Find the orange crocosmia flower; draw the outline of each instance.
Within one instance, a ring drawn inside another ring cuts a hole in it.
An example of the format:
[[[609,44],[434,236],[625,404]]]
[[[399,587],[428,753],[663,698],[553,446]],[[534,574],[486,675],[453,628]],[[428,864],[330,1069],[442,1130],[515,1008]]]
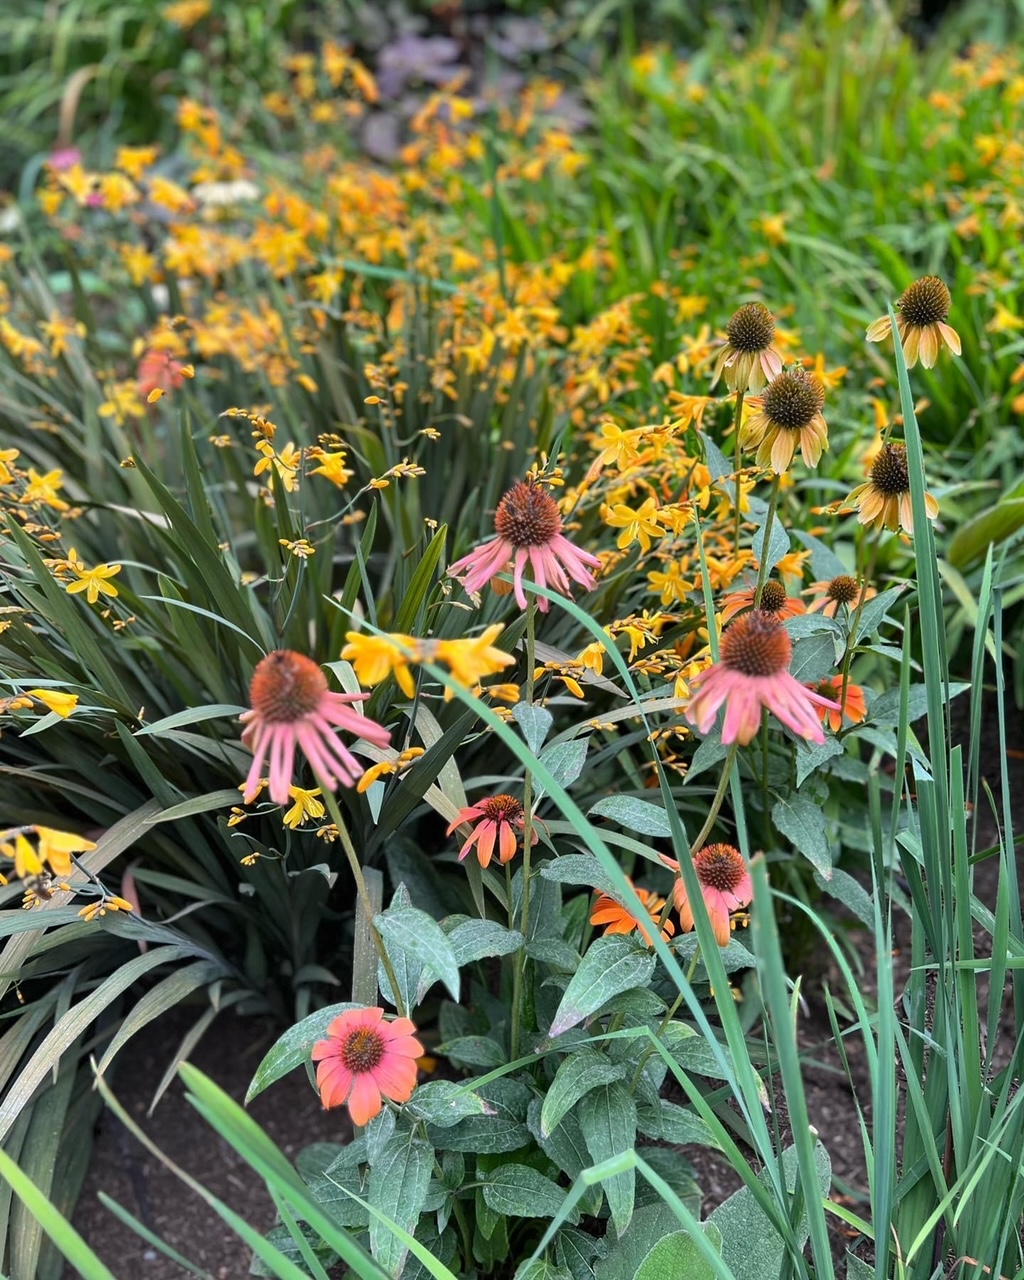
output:
[[[819,706],[818,714],[823,723],[828,723],[833,732],[839,733],[844,717],[852,724],[860,723],[866,719],[867,710],[864,692],[861,687],[848,681],[845,698],[842,697],[843,676],[838,674],[815,683],[813,687],[817,693],[835,703],[834,707]],[[842,710],[838,706],[842,698]]]
[[[186,376],[183,364],[163,351],[149,350],[144,353],[139,361],[137,369],[138,391],[140,398],[147,399],[153,391],[159,389],[162,393],[167,393],[182,386]]]
[[[398,1018],[390,1022],[384,1021],[382,1007],[346,1011],[328,1025],[327,1038],[314,1044],[311,1057],[317,1064],[317,1084],[323,1104],[327,1109],[347,1103],[352,1121],[357,1126],[364,1126],[381,1111],[383,1097],[401,1105],[410,1099],[416,1087],[417,1061],[424,1053],[423,1045],[415,1038],[416,1027],[409,1018]]]
[[[648,890],[634,886],[634,891],[648,913],[650,920],[645,922],[640,920],[608,894],[599,893],[590,916],[590,924],[604,926],[604,934],[627,934],[638,930],[649,946],[652,940],[650,924],[657,926],[666,903],[665,899]],[[666,920],[660,930],[663,941],[667,941],[676,932],[672,920]]]

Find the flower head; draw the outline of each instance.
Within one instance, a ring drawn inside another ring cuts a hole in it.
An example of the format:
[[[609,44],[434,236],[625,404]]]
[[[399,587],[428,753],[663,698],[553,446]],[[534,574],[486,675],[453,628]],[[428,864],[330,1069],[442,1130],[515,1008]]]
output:
[[[388,746],[391,736],[386,729],[353,710],[350,704],[364,700],[368,694],[340,694],[329,691],[322,669],[311,659],[292,650],[277,650],[264,657],[254,669],[250,689],[251,709],[239,717],[246,727],[241,738],[255,755],[245,783],[244,801],[249,804],[258,792],[264,764],[269,755],[269,789],[272,802],[283,805],[289,802],[296,746],[301,750],[323,783],[332,788],[340,782],[355,786],[364,771],[359,763],[333,731],[337,726],[381,748]]]
[[[505,865],[514,857],[518,847],[518,834],[524,828],[524,811],[520,801],[507,794],[498,794],[459,811],[447,829],[449,836],[459,826],[465,823],[474,824],[472,832],[460,849],[459,860],[464,860],[474,844],[480,866],[486,869],[492,858],[495,844],[497,840],[500,862]],[[537,843],[538,833],[533,829],[531,843]]]
[[[719,354],[713,372],[712,387],[723,374],[727,385],[731,391],[760,391],[767,380],[777,377],[782,372],[782,358],[773,345],[775,333],[774,319],[769,309],[761,302],[744,304],[731,317],[726,329],[727,342]]]
[[[808,608],[808,612],[820,611],[826,616],[835,617],[841,607],[853,610],[857,609],[861,602],[873,598],[878,592],[851,575],[841,574],[829,580],[824,580],[813,583],[803,594],[815,597]]]
[[[784,585],[776,579],[768,579],[763,584],[760,603],[757,607],[763,613],[778,619],[797,616],[807,611],[803,602],[788,595]],[[724,597],[721,618],[724,624],[738,613],[755,607],[756,587],[751,587],[746,589],[735,591]]]
[[[897,315],[896,324],[908,368],[913,368],[919,358],[925,368],[933,368],[943,343],[957,356],[961,353],[960,337],[952,327],[945,323],[951,306],[950,290],[941,279],[935,276],[927,276],[914,281],[905,291],[896,305]],[[892,327],[890,317],[886,315],[874,321],[866,330],[866,340],[877,343],[890,335]]]
[[[895,532],[900,526],[912,537],[914,530],[906,446],[901,443],[887,443],[880,449],[871,466],[869,481],[857,487],[851,492],[846,501],[855,505],[859,510],[859,523],[877,528],[885,527]],[[928,519],[934,519],[938,513],[938,504],[931,494],[925,493],[925,506]]]
[[[649,919],[639,920],[631,911],[607,894],[599,893],[590,916],[590,924],[603,925],[605,934],[627,934],[638,930],[648,945],[652,942],[652,931],[649,926],[659,924],[667,900],[646,889],[633,886],[634,891],[646,910]],[[667,919],[660,930],[663,941],[667,941],[676,932],[672,921]]]
[[[721,740],[726,744],[737,741],[744,746],[751,741],[760,728],[762,707],[769,710],[796,735],[817,743],[825,741],[815,710],[816,705],[838,706],[799,683],[788,670],[793,651],[789,635],[779,622],[757,609],[734,620],[722,635],[720,659],[693,679],[690,687],[697,687],[685,715],[703,734],[709,731],[721,706],[727,705]]]
[[[69,595],[85,591],[90,604],[96,603],[101,593],[116,598],[119,593],[117,588],[108,580],[121,572],[122,565],[100,564],[89,570],[82,562],[74,561],[74,551],[68,554],[77,580],[68,584],[66,590]]]
[[[598,558],[578,548],[564,536],[557,502],[536,482],[518,482],[501,499],[495,515],[497,537],[477,548],[449,567],[449,576],[460,577],[467,592],[476,592],[512,565],[516,603],[522,608],[527,607],[522,577],[529,562],[535,584],[570,594],[569,577],[589,591],[597,585],[589,569],[601,567]],[[539,596],[537,605],[542,612],[547,612],[549,601]]]
[[[821,413],[825,395],[824,387],[814,375],[797,367],[781,373],[771,381],[754,407],[755,411],[742,426],[740,441],[742,448],[757,448],[756,463],[762,467],[770,466],[778,475],[788,470],[799,445],[805,465],[812,467],[817,465],[822,452],[828,448],[827,425]]]
[[[752,881],[744,858],[738,850],[728,844],[714,844],[703,847],[694,857],[693,862],[716,941],[721,948],[728,944],[730,933],[729,914],[750,904],[753,894]],[[674,885],[674,903],[679,915],[682,930],[689,933],[694,927],[694,917],[684,881],[680,875]]]
[[[494,643],[504,628],[501,624],[493,624],[475,637],[437,641],[427,656],[448,666],[454,679],[468,688],[475,688],[484,677],[495,674],[515,663],[515,658],[510,654],[496,647]],[[454,691],[446,687],[445,694],[446,702],[454,696]]]
[[[823,724],[828,723],[833,732],[838,733],[842,725],[844,717],[852,724],[860,723],[866,719],[867,709],[863,688],[847,680],[845,698],[842,693],[843,677],[840,673],[817,682],[812,688],[822,697],[834,700],[835,704],[834,708],[819,705],[818,714]]]
[[[423,1053],[423,1047],[415,1037],[416,1027],[408,1018],[397,1018],[390,1022],[384,1021],[381,1007],[345,1011],[328,1025],[327,1038],[314,1044],[311,1056],[317,1064],[317,1084],[324,1107],[331,1108],[347,1102],[353,1124],[363,1126],[381,1111],[383,1097],[400,1104],[408,1101],[416,1088],[417,1060]]]

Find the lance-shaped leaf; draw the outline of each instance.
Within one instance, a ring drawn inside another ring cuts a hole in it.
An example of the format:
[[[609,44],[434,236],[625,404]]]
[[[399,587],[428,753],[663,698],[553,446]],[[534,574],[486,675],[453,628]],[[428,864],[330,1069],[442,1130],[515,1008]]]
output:
[[[549,1031],[550,1037],[556,1037],[594,1013],[612,997],[624,991],[646,986],[654,972],[656,958],[629,938],[612,935],[596,939],[588,949],[565,991]]]

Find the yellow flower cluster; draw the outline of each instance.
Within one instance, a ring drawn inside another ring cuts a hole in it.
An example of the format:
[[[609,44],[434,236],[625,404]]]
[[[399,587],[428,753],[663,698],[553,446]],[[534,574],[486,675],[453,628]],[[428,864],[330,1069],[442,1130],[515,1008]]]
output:
[[[443,640],[421,639],[398,633],[377,636],[355,631],[348,632],[341,657],[352,664],[360,684],[372,688],[392,676],[403,693],[410,698],[415,697],[416,687],[411,668],[413,664],[432,663],[447,666],[454,680],[474,692],[485,677],[498,673],[515,662],[514,657],[494,645],[504,627],[496,624],[488,627],[477,636],[463,639]],[[455,696],[452,688],[445,688],[445,701]]]

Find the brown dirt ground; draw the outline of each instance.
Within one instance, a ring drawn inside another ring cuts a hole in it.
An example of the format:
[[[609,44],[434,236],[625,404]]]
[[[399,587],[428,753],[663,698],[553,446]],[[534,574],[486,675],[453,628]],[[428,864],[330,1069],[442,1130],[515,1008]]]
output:
[[[178,1280],[187,1273],[120,1224],[97,1200],[97,1190],[105,1191],[191,1260],[219,1280],[234,1280],[248,1275],[248,1253],[218,1216],[133,1138],[109,1112],[100,1121],[90,1169],[75,1216],[75,1225],[115,1274],[128,1280]],[[139,1038],[114,1080],[115,1094],[163,1151],[258,1228],[269,1229],[275,1214],[262,1182],[208,1126],[185,1100],[183,1087],[176,1081],[149,1119],[145,1114],[168,1059],[195,1015],[176,1010],[154,1025],[151,1035]],[[801,1030],[809,1113],[832,1157],[835,1198],[852,1197],[854,1209],[866,1207],[867,1179],[854,1094],[839,1062],[819,988],[810,997]],[[253,1101],[249,1111],[291,1159],[313,1141],[344,1141],[349,1135],[343,1114],[324,1113],[303,1072],[297,1070]],[[277,1034],[269,1023],[225,1015],[213,1027],[191,1057],[194,1063],[240,1102],[255,1068]],[[688,1147],[684,1153],[696,1166],[706,1214],[739,1186],[739,1179],[727,1165],[708,1151]],[[1011,706],[1009,710],[1011,790],[1017,832],[1024,830],[1024,722]],[[870,1087],[859,1042],[851,1037],[848,1043],[854,1087],[870,1117]],[[982,749],[983,768],[991,786],[998,786],[999,762],[994,720],[988,714]],[[999,864],[991,858],[976,867],[976,894],[989,905],[994,906]],[[897,918],[894,958],[897,997],[905,981],[909,934],[906,920]],[[856,1241],[836,1219],[831,1219],[836,1263]],[[995,823],[983,817],[978,848],[995,841]],[[864,939],[865,994],[873,988],[869,939]],[[1010,1050],[1013,1042],[1012,1009],[1006,1009],[1001,1030]],[[977,930],[978,953],[984,955],[987,939]],[[784,1132],[789,1127],[784,1112],[777,1116]],[[863,1245],[857,1251],[871,1260]],[[963,724],[954,733],[964,738]]]

